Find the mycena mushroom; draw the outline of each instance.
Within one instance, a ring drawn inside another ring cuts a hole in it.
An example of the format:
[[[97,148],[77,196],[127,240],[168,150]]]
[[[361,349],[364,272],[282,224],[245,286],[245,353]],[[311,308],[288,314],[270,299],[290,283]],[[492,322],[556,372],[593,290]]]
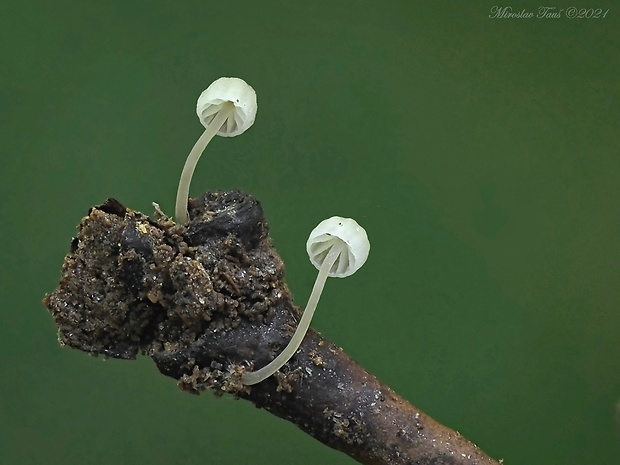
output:
[[[270,376],[280,369],[293,356],[300,346],[307,331],[323,290],[327,277],[336,277],[343,278],[352,275],[364,264],[369,254],[370,244],[365,230],[354,219],[335,216],[321,222],[311,233],[306,244],[306,248],[311,262],[319,271],[305,310],[293,336],[283,351],[267,365],[255,371],[243,373],[242,382],[247,385],[257,384]]]
[[[200,96],[197,102],[197,114],[201,122],[205,126],[205,130],[193,147],[185,163],[181,176],[177,192],[175,211],[176,222],[183,224],[189,221],[187,209],[190,182],[199,159],[208,144],[216,134],[225,137],[233,137],[243,133],[254,123],[257,110],[257,104],[255,90],[241,79],[237,78],[222,77],[211,84]]]

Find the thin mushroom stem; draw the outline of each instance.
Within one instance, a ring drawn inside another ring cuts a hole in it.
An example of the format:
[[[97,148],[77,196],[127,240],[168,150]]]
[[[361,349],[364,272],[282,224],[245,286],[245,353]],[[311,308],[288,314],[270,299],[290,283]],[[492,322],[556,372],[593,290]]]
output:
[[[197,164],[203,152],[208,144],[221,128],[228,118],[233,114],[234,106],[231,102],[224,102],[219,111],[208,125],[191,150],[183,168],[177,192],[175,211],[175,216],[177,223],[184,224],[189,221],[187,209],[190,183]]]
[[[307,332],[316,309],[330,270],[331,270],[342,251],[339,247],[332,247],[323,262],[320,269],[305,310],[292,338],[282,352],[274,359],[270,363],[256,371],[244,373],[242,377],[242,383],[246,385],[251,385],[256,384],[266,379],[280,369],[293,356],[300,346]]]

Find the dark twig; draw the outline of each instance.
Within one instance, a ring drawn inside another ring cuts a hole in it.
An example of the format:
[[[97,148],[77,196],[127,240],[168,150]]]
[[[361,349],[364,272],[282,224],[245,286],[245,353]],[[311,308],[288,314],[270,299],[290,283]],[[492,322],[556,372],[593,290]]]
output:
[[[237,191],[207,194],[190,202],[190,223],[182,227],[160,214],[154,219],[128,209],[112,199],[90,211],[80,224],[80,230],[64,263],[60,286],[43,300],[58,324],[60,343],[92,353],[132,360],[139,352],[152,357],[161,372],[178,380],[180,389],[196,393],[206,389],[241,397],[295,424],[325,444],[342,451],[364,464],[498,464],[459,434],[441,425],[407,402],[359,366],[340,349],[311,330],[297,353],[277,374],[254,386],[241,384],[243,371],[263,367],[281,351],[292,335],[300,314],[284,281],[284,267],[269,238],[267,224],[257,199]]]

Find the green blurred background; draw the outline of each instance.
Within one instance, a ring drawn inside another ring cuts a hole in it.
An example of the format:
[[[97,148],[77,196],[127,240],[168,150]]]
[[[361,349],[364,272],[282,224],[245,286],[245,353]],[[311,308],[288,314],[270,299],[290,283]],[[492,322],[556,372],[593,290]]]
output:
[[[201,161],[191,192],[239,187],[259,197],[266,211],[276,245],[287,264],[288,283],[302,306],[307,299],[316,273],[304,253],[306,236],[319,221],[334,214],[355,217],[367,230],[373,247],[367,265],[351,279],[329,281],[314,326],[406,398],[448,426],[457,429],[505,464],[620,464],[620,370],[619,129],[620,8],[605,0],[591,6],[611,9],[605,19],[490,19],[493,2],[329,1],[298,2],[10,1],[0,6],[0,190],[2,196],[0,354],[0,463],[13,464],[285,464],[353,464],[352,459],[325,447],[287,423],[240,400],[183,394],[144,357],[134,362],[98,359],[57,345],[54,322],[39,301],[58,284],[60,266],[76,226],[89,207],[113,196],[132,208],[150,213],[152,200],[171,213],[183,160],[202,130],[195,114],[195,98],[219,76],[241,76],[257,90],[259,110],[254,127],[240,138],[215,140]],[[536,12],[539,2],[520,1],[511,7]]]

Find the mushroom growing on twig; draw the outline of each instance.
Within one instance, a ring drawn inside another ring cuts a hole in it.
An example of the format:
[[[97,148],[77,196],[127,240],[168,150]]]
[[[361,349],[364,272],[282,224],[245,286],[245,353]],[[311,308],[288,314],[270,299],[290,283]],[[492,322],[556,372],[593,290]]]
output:
[[[201,122],[205,126],[205,130],[193,147],[185,163],[181,176],[177,192],[175,211],[175,216],[178,223],[185,224],[189,219],[187,208],[190,182],[197,163],[201,155],[210,141],[216,134],[225,137],[233,137],[243,133],[254,123],[257,110],[256,94],[253,88],[240,78],[222,77],[211,84],[199,97],[197,103],[197,114]]]
[[[289,370],[250,387],[242,383],[246,360],[260,361],[261,366],[273,361],[272,347],[284,347],[290,340],[290,327],[296,323],[294,303],[284,279],[284,265],[270,239],[267,221],[258,200],[239,191],[207,193],[189,204],[193,220],[189,228],[179,228],[163,214],[151,218],[112,199],[92,208],[82,221],[63,264],[60,285],[43,300],[56,321],[60,343],[89,353],[130,360],[142,353],[151,357],[162,374],[176,379],[181,390],[194,393],[210,390],[217,394],[230,393],[291,422],[327,446],[340,450],[365,465],[500,465],[458,433],[437,423],[365,370],[338,347],[310,328],[303,338],[301,348],[287,364]],[[319,257],[312,261],[323,273],[315,288],[323,287],[328,271],[345,271],[347,262],[359,268],[368,253],[368,247],[347,257],[346,237],[337,231],[348,225],[335,219],[335,231],[322,224],[311,234],[307,248]],[[337,259],[329,258],[330,244],[346,253]],[[377,315],[384,309],[368,307],[369,315]]]
[[[370,244],[365,230],[354,219],[335,216],[321,222],[310,234],[306,246],[307,251],[311,262],[319,271],[305,310],[293,336],[283,351],[267,365],[255,371],[243,373],[242,382],[247,385],[257,384],[275,373],[293,356],[300,346],[309,327],[325,284],[328,277],[348,277],[357,271],[366,262],[370,248]]]

